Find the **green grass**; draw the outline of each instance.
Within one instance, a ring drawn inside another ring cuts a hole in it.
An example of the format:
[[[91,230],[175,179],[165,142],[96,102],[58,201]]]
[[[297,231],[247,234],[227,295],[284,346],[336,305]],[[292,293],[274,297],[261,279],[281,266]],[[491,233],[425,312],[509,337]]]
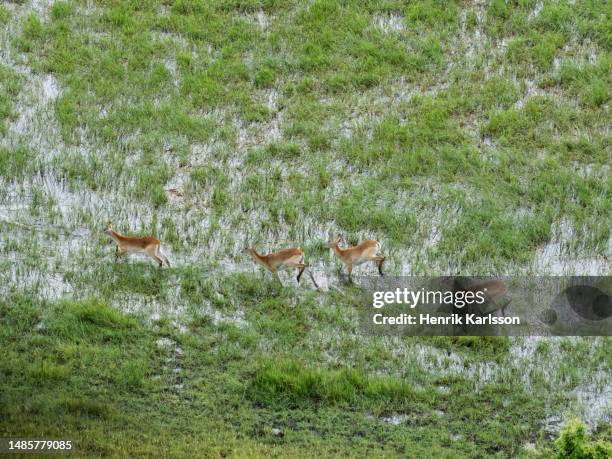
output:
[[[0,64],[0,134],[6,134],[6,122],[13,120],[15,116],[14,107],[14,102],[20,88],[20,82],[19,75],[9,67]],[[0,23],[2,23],[2,17],[6,18],[7,22],[9,19],[8,13],[1,13],[6,10],[0,10]]]
[[[566,203],[582,179],[570,164],[599,164],[608,160],[604,107],[609,98],[609,54],[601,43],[595,64],[575,64],[575,46],[563,48],[572,34],[570,23],[598,25],[601,19],[594,4],[580,1],[573,16],[567,4],[545,4],[537,18],[527,18],[535,2],[489,3],[486,17],[469,26],[490,35],[491,47],[501,38],[509,41],[498,54],[482,49],[472,60],[452,51],[461,30],[456,3],[421,2],[404,7],[393,3],[369,6],[317,2],[306,8],[293,3],[247,4],[180,2],[175,4],[118,2],[85,15],[77,15],[81,2],[55,2],[45,23],[32,14],[23,19],[23,33],[13,40],[19,50],[30,52],[35,69],[56,75],[64,89],[54,106],[64,142],[79,143],[75,134],[84,128],[92,140],[111,145],[124,137],[124,160],[112,150],[96,155],[96,160],[113,166],[95,167],[88,157],[68,168],[63,160],[59,170],[95,191],[104,186],[116,189],[117,174],[136,163],[136,181],[128,196],[161,209],[169,203],[164,191],[177,163],[190,170],[191,184],[197,184],[206,165],[188,152],[191,143],[217,144],[225,148],[224,159],[258,156],[260,163],[246,162],[239,175],[260,174],[259,167],[266,158],[300,162],[310,174],[317,174],[336,157],[386,185],[381,191],[415,193],[410,178],[425,177],[436,182],[476,187],[479,193],[497,195],[497,206],[512,211],[522,204],[522,196],[509,181],[522,176],[526,184],[541,179],[537,171],[546,168],[544,180],[566,175],[568,187],[547,193],[543,202],[529,203],[529,211],[557,222],[563,215],[578,229],[586,224],[575,207]],[[236,189],[227,166],[209,170],[220,177],[211,197],[191,196],[219,210],[243,206],[269,213],[277,224],[299,225],[302,216],[337,221],[340,230],[382,232],[394,250],[412,242],[404,233],[415,225],[402,217],[383,228],[380,224],[363,225],[364,217],[353,221],[354,206],[345,202],[320,208],[328,182],[339,183],[352,200],[355,191],[341,170],[330,171],[324,181],[294,188],[283,175],[270,185],[270,196],[255,203],[239,195],[260,189]],[[371,25],[373,16],[388,14],[402,15],[408,27],[394,34]],[[566,155],[569,161],[551,162],[568,143],[576,142],[575,130],[595,154],[584,156]],[[590,212],[610,212],[610,196],[587,192],[581,204]],[[375,113],[372,121],[357,127],[350,137],[338,135],[344,120],[362,116],[369,107]],[[373,94],[396,92],[399,76],[416,97],[404,97],[380,103]],[[241,151],[237,125],[258,136],[256,151]],[[474,245],[477,233],[468,233],[468,242],[451,235],[463,234],[460,228],[445,233],[443,246]],[[507,161],[486,161],[478,133],[499,145],[495,152]],[[523,264],[535,256],[537,243],[525,249],[517,244],[508,255]],[[265,130],[282,112],[281,140],[266,139]],[[368,201],[359,198],[361,210],[366,216],[377,213],[380,200],[375,195]],[[602,255],[607,245],[585,239],[584,246]],[[251,17],[260,9],[268,16],[265,31]],[[530,80],[541,92],[552,91],[550,95],[531,95],[523,85]],[[500,218],[492,239],[503,239],[504,218]],[[419,97],[418,90],[439,86],[434,95]],[[266,94],[273,89],[280,99],[269,107]],[[459,267],[469,268],[474,259],[458,260]],[[460,220],[470,218],[470,209],[460,209]],[[394,220],[390,212],[382,211],[381,221]],[[485,256],[496,257],[494,250],[483,246]],[[275,195],[278,188],[287,190],[285,199]],[[284,200],[300,207],[293,209],[277,202]],[[578,30],[577,40],[593,40]]]
[[[0,361],[0,431],[1,435],[73,437],[84,455],[185,456],[199,450],[210,456],[336,456],[545,457],[553,454],[559,425],[549,428],[550,419],[579,416],[590,427],[593,441],[610,442],[605,418],[588,419],[596,400],[577,401],[611,367],[608,339],[542,340],[475,338],[395,339],[362,335],[359,326],[359,291],[340,282],[337,263],[322,243],[333,233],[341,232],[350,244],[374,237],[382,242],[388,274],[557,274],[592,269],[608,275],[612,205],[609,134],[610,70],[610,9],[604,1],[488,1],[484,3],[433,0],[364,2],[269,0],[154,0],[56,1],[49,7],[22,0],[0,5],[0,183],[0,338],[7,357]],[[253,242],[263,251],[301,246],[317,278],[339,288],[317,293],[305,275],[299,288],[288,275],[282,288],[252,264],[242,250]],[[115,264],[113,243],[101,230],[108,219],[124,234],[150,234],[160,238],[173,268],[158,270],[152,262],[134,257]],[[539,265],[542,254],[557,251],[550,267]]]
[[[561,432],[560,436],[555,442],[555,450],[557,457],[585,457],[600,458],[609,457],[612,453],[610,445],[600,441],[594,443],[590,442],[589,436],[586,431],[585,426],[578,420],[572,420],[564,428]]]
[[[197,311],[190,333],[178,333],[163,319],[149,326],[138,316],[124,314],[93,297],[82,301],[36,302],[22,294],[3,301],[0,312],[3,323],[1,339],[6,354],[0,366],[5,388],[0,399],[3,415],[3,435],[47,435],[75,438],[80,454],[147,455],[154,451],[171,456],[183,456],[189,447],[205,448],[206,454],[272,454],[282,451],[307,456],[307,448],[342,455],[364,454],[417,455],[433,450],[444,456],[491,454],[517,455],[521,452],[521,440],[538,441],[537,428],[544,409],[544,400],[518,385],[509,385],[504,381],[486,384],[476,392],[468,378],[436,376],[425,373],[408,378],[375,374],[368,368],[374,361],[352,368],[306,363],[311,357],[304,348],[306,340],[296,339],[262,352],[259,343],[270,342],[265,335],[295,336],[295,332],[265,327],[242,330],[197,319]],[[457,350],[473,363],[488,355],[503,364],[512,358],[500,339],[462,338],[456,341],[440,338],[422,342]],[[406,416],[399,427],[385,423],[376,418],[405,412]],[[275,307],[268,302],[259,320],[274,314]],[[566,351],[580,359],[579,349],[570,344]],[[286,435],[280,440],[271,429],[280,428]],[[170,339],[170,346],[156,344],[162,339]],[[439,384],[451,387],[449,391],[438,391]],[[279,313],[288,314],[286,307],[279,304]],[[300,322],[294,311],[290,323]],[[283,293],[280,303],[290,298]],[[246,296],[254,286],[242,292]]]
[[[354,370],[327,371],[316,369],[305,368],[297,362],[271,362],[264,366],[255,377],[252,389],[254,399],[266,404],[285,403],[291,406],[299,405],[308,406],[319,401],[324,404],[336,404],[355,407],[358,398],[362,398],[373,404],[383,401],[389,406],[397,408],[414,398],[410,386],[399,379],[379,377],[370,377],[362,372]]]

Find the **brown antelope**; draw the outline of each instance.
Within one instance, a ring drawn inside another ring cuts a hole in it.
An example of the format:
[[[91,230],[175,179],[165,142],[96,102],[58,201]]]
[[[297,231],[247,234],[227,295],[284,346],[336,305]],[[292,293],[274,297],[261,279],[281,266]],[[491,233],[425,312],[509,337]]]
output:
[[[170,264],[167,258],[161,253],[160,248],[161,243],[158,239],[151,237],[136,237],[124,236],[113,230],[111,222],[108,222],[104,230],[106,234],[113,238],[116,243],[115,263],[121,255],[132,253],[144,253],[157,262],[160,268],[162,267],[164,261],[170,268]]]
[[[251,255],[254,261],[262,266],[273,274],[282,286],[283,285],[278,273],[279,270],[300,269],[296,278],[299,284],[302,273],[307,267],[304,261],[305,259],[304,252],[299,248],[289,248],[285,249],[265,255],[258,253],[254,244],[250,248],[246,248],[245,252]],[[318,285],[309,269],[309,274],[314,285],[318,290]]]
[[[498,279],[476,280],[472,281],[468,278],[455,277],[453,284],[453,289],[456,291],[471,292],[482,292],[484,295],[485,304],[497,306],[505,317],[505,310],[509,303],[508,299],[505,296],[508,290],[507,284],[502,280]]]
[[[382,266],[385,258],[381,253],[381,244],[375,240],[366,240],[355,246],[344,249],[339,248],[339,244],[342,240],[342,237],[339,233],[336,238],[326,243],[326,247],[333,249],[334,253],[347,267],[349,280],[352,280],[352,273],[353,267],[369,261],[376,263],[378,267],[379,274],[383,277]]]

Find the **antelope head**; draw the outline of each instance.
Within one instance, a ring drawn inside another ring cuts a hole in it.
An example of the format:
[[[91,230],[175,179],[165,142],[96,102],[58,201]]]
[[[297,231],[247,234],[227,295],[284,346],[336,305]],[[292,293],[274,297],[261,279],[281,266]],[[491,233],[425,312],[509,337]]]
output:
[[[334,238],[331,240],[326,242],[325,245],[326,248],[332,248],[337,247],[340,242],[342,242],[342,235],[338,233],[335,238]]]

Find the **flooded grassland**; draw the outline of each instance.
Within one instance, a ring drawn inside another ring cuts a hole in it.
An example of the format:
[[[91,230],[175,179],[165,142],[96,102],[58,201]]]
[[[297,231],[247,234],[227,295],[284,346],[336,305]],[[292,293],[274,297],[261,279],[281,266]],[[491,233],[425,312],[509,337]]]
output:
[[[612,408],[609,338],[396,338],[365,336],[359,331],[358,288],[347,286],[325,241],[339,231],[351,243],[374,237],[383,244],[388,274],[419,275],[472,274],[609,275],[612,269],[609,115],[610,57],[606,25],[611,21],[602,2],[398,2],[359,4],[326,2],[16,0],[0,4],[0,334],[7,356],[0,361],[0,430],[3,436],[73,437],[85,453],[183,456],[199,448],[213,456],[326,455],[547,456],[561,426],[572,417],[580,418],[593,438],[610,441]],[[252,242],[263,252],[291,246],[302,247],[321,291],[284,273],[282,289],[242,252]],[[101,231],[108,220],[125,234],[154,234],[173,267],[159,271],[146,257],[134,256],[115,263],[113,241]],[[375,274],[375,267],[365,264],[356,272]]]

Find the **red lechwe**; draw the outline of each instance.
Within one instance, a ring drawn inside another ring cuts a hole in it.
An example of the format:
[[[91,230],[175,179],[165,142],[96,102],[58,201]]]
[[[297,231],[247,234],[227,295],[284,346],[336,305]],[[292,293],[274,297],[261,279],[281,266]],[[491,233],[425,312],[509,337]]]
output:
[[[467,292],[483,292],[485,301],[489,306],[492,305],[499,308],[505,317],[505,310],[509,302],[506,296],[508,290],[508,286],[503,280],[497,279],[473,280],[468,277],[455,276],[453,283],[453,290],[456,292],[460,291]]]
[[[170,266],[168,259],[161,253],[160,248],[161,243],[158,239],[151,237],[136,237],[124,236],[113,230],[111,222],[109,221],[103,232],[112,237],[116,244],[115,260],[116,262],[121,255],[132,253],[144,253],[157,262],[160,268],[163,266],[163,262]]]
[[[367,240],[362,242],[355,246],[344,249],[339,248],[339,244],[342,240],[342,237],[339,233],[336,238],[326,243],[326,247],[333,249],[334,253],[347,267],[349,280],[351,280],[353,267],[371,261],[377,264],[379,273],[383,277],[382,266],[385,258],[381,253],[381,244],[375,240]]]
[[[250,254],[254,261],[264,267],[274,275],[282,286],[282,282],[279,276],[278,271],[282,270],[299,269],[299,272],[296,278],[299,284],[302,273],[306,268],[304,252],[299,248],[289,248],[274,252],[265,255],[258,253],[254,244],[250,247],[245,249],[246,253]],[[310,270],[308,272],[314,285],[318,290],[318,286]]]

